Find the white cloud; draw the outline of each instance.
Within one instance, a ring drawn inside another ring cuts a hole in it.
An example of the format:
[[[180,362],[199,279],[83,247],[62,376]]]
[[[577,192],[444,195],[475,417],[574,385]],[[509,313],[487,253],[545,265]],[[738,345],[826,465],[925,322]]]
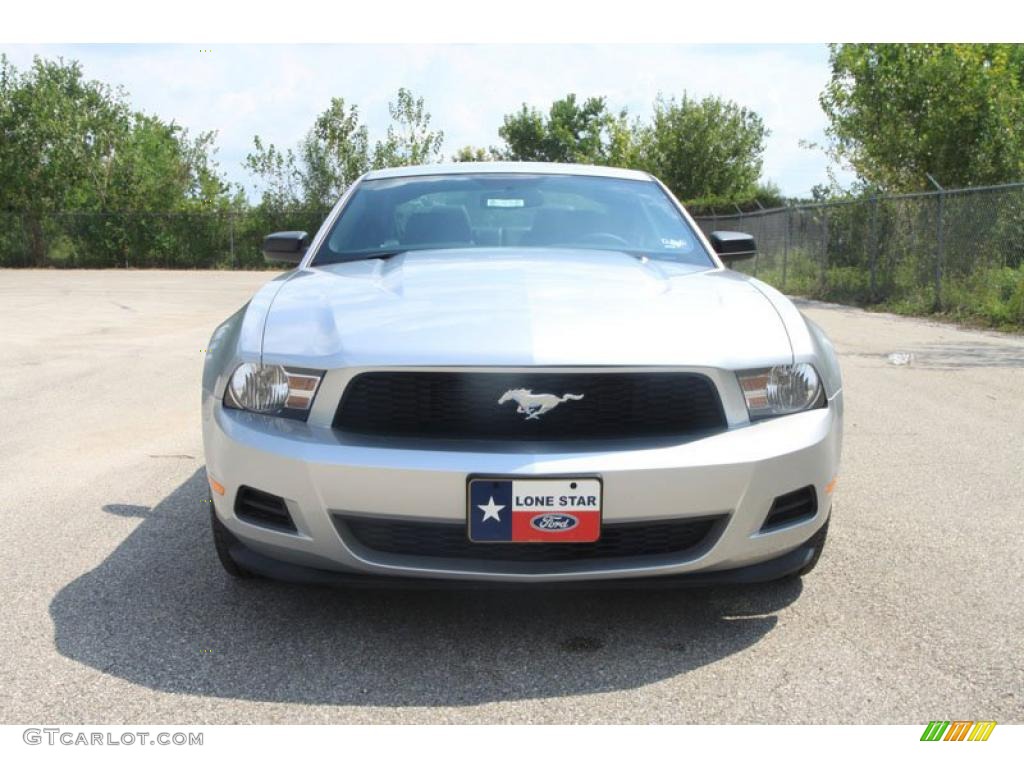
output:
[[[7,46],[3,49],[19,68],[29,65],[34,54],[79,59],[88,77],[125,86],[135,107],[176,121],[194,131],[217,129],[220,165],[232,180],[250,183],[241,164],[256,134],[279,145],[294,145],[333,95],[358,105],[373,134],[381,134],[387,123],[387,104],[401,85],[424,97],[437,125],[445,129],[447,154],[466,144],[487,146],[498,143],[497,129],[503,115],[524,103],[544,108],[571,90],[581,96],[606,95],[613,107],[625,106],[644,117],[657,94],[723,95],[759,112],[772,132],[765,155],[764,176],[778,183],[786,194],[806,195],[814,184],[826,181],[826,161],[822,153],[800,148],[800,139],[821,140],[826,121],[816,100],[829,75],[825,46],[749,45],[745,46],[555,45],[292,45],[213,45],[209,54],[194,46],[138,45]]]

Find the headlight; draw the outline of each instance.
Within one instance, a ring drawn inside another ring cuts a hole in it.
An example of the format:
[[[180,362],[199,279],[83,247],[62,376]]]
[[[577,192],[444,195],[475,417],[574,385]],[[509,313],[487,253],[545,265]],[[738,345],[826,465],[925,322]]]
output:
[[[745,398],[747,407],[751,420],[794,413],[807,409],[818,403],[822,394],[820,379],[814,367],[806,363],[793,365],[783,365],[761,370],[748,371],[738,374],[738,379]]]
[[[245,363],[237,367],[231,377],[224,399],[225,407],[238,408],[264,414],[272,414],[305,420],[324,372],[291,369],[280,366]]]

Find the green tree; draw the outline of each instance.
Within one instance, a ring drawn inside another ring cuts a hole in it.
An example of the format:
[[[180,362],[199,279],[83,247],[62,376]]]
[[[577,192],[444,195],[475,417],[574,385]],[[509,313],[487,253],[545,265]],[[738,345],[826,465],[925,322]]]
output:
[[[756,187],[761,171],[765,141],[769,133],[759,115],[730,101],[714,97],[697,100],[684,93],[680,99],[658,97],[650,124],[640,128],[636,153],[636,164],[660,178],[681,199],[691,201],[714,199],[729,201],[750,200],[756,196]]]
[[[355,180],[370,169],[437,162],[441,160],[440,148],[443,142],[443,132],[430,129],[431,115],[426,111],[423,100],[402,87],[388,109],[392,120],[383,138],[371,144],[368,127],[361,122],[358,106],[347,105],[343,98],[332,98],[329,107],[319,115],[296,149],[281,150],[272,144],[265,144],[259,136],[254,137],[254,151],[247,155],[243,166],[259,179],[261,186],[261,207],[266,211],[279,212],[293,210],[324,211],[330,208]]]
[[[754,193],[755,204],[759,204],[762,208],[775,208],[785,206],[786,200],[777,184],[770,180],[759,182],[756,186]]]
[[[374,166],[378,168],[436,163],[441,161],[441,149],[444,139],[443,131],[430,129],[431,115],[426,111],[423,98],[415,98],[408,89],[400,88],[395,101],[389,103],[389,113],[392,121],[383,140],[377,142],[374,153]]]
[[[315,210],[329,209],[351,183],[371,167],[368,128],[360,122],[358,106],[347,106],[343,98],[332,98],[327,109],[316,118],[312,127],[300,142],[296,150],[288,149],[282,151],[272,144],[265,144],[259,136],[254,137],[254,151],[247,155],[244,166],[261,180],[263,186],[261,201],[265,208],[276,211],[304,208]]]
[[[289,149],[281,151],[273,144],[265,144],[258,134],[254,139],[254,151],[249,153],[243,163],[243,167],[256,177],[261,185],[261,206],[275,210],[283,210],[302,206],[305,198],[305,188],[294,150]],[[303,143],[309,140],[307,136]]]
[[[222,208],[229,203],[231,190],[221,177],[213,160],[215,132],[203,132],[193,139],[187,130],[173,123],[166,123],[156,117],[137,113],[132,117],[129,129],[121,139],[115,151],[103,165],[104,175],[95,179],[92,188],[102,210],[130,212],[142,211],[166,213],[170,212]]]
[[[851,165],[864,183],[894,192],[919,190],[928,186],[926,174],[930,174],[945,186],[963,186],[1014,181],[1024,178],[1024,134],[1020,129],[1024,116],[1024,46],[1013,44],[846,44],[830,46],[831,78],[819,100],[831,123],[827,131],[832,159]]]
[[[25,254],[13,262],[46,265],[56,242],[69,254],[86,256],[96,267],[124,263],[127,249],[142,250],[152,247],[154,241],[128,237],[125,229],[134,226],[127,214],[142,211],[176,212],[224,204],[229,193],[212,160],[214,134],[207,133],[193,139],[177,125],[132,110],[126,92],[85,78],[79,63],[35,58],[30,69],[20,73],[5,56],[0,56],[0,198],[5,209],[15,212],[24,227]],[[85,213],[89,216],[68,216],[68,212]],[[167,241],[166,252],[175,250]]]
[[[331,208],[340,196],[357,178],[368,170],[370,165],[368,129],[360,122],[358,108],[354,105],[348,108],[342,98],[332,98],[329,108],[316,119],[312,128],[300,146],[300,153],[305,171],[302,180],[306,206],[324,209]]]
[[[506,146],[498,152],[502,159],[518,161],[537,161],[610,165],[628,165],[634,148],[634,132],[629,125],[626,110],[614,114],[609,110],[604,97],[591,97],[579,103],[575,94],[571,93],[553,102],[546,115],[537,109],[523,104],[518,112],[506,115],[498,132]]]
[[[0,180],[4,208],[21,213],[29,244],[30,261],[37,266],[45,263],[47,236],[44,230],[49,215],[56,211],[86,207],[94,203],[96,187],[104,185],[115,157],[115,150],[129,130],[130,112],[123,94],[95,81],[86,81],[77,62],[50,61],[36,58],[28,72],[18,72],[5,56],[0,55]]]
[[[466,145],[458,150],[452,157],[452,162],[488,162],[500,159],[498,150],[493,148],[487,149],[470,145]]]

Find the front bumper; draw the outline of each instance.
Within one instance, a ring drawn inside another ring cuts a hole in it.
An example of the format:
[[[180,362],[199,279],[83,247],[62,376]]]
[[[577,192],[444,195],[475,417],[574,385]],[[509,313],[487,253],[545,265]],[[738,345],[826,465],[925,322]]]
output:
[[[830,399],[828,407],[758,423],[740,425],[714,435],[675,444],[602,446],[539,446],[477,443],[421,444],[405,440],[399,447],[379,440],[351,439],[330,428],[224,409],[218,399],[206,397],[203,407],[203,425],[208,475],[224,486],[224,495],[213,495],[217,515],[237,541],[239,561],[252,570],[291,580],[312,581],[394,577],[406,580],[439,579],[479,582],[554,583],[661,579],[692,582],[760,580],[798,570],[805,563],[805,544],[826,522],[831,506],[830,485],[838,470],[842,427],[842,392]],[[705,546],[680,554],[630,558],[527,563],[410,556],[368,550],[345,538],[334,521],[334,515],[358,515],[428,522],[461,522],[465,519],[467,475],[602,476],[604,524],[718,516],[723,520]],[[235,495],[242,485],[283,497],[297,530],[293,534],[240,521],[233,512]],[[811,484],[819,498],[815,516],[766,532],[760,531],[774,499]]]
[[[776,580],[798,572],[813,559],[818,542],[814,541],[825,531],[821,528],[810,540],[787,553],[769,560],[733,569],[700,571],[649,577],[532,582],[528,583],[490,580],[418,578],[383,576],[367,573],[327,570],[300,565],[272,558],[253,550],[236,540],[229,548],[231,556],[241,567],[254,574],[285,582],[333,587],[427,589],[450,588],[478,588],[493,589],[497,587],[561,589],[597,588],[604,589],[669,589],[726,585],[752,584]]]

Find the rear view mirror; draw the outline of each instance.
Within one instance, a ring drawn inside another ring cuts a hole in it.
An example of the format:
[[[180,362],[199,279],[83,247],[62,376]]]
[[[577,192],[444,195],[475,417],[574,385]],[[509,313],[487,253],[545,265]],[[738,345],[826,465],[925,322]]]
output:
[[[755,238],[751,235],[739,232],[723,231],[715,231],[710,234],[709,239],[717,255],[728,264],[734,261],[750,258],[757,254]]]
[[[307,233],[303,231],[284,231],[271,234],[264,238],[262,248],[265,259],[272,262],[281,262],[296,265],[301,261],[309,245],[309,239]]]

